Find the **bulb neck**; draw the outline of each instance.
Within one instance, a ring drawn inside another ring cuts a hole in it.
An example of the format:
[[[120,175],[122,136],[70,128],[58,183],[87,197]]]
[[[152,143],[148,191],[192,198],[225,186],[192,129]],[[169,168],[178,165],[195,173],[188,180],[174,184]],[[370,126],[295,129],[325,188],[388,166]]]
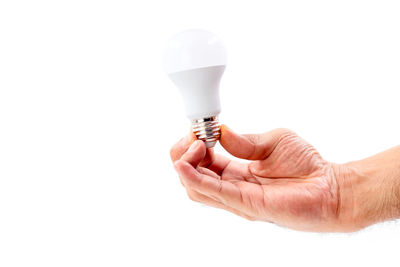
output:
[[[219,140],[220,136],[220,125],[217,116],[210,116],[212,117],[208,117],[196,119],[192,120],[192,129],[194,134],[196,135],[197,139],[204,141],[207,148],[211,148],[215,146],[216,142]]]

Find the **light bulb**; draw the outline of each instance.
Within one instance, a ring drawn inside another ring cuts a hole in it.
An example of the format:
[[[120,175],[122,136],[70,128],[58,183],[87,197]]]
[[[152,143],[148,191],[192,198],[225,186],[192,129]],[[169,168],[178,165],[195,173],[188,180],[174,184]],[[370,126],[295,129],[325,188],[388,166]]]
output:
[[[221,112],[219,94],[219,86],[221,77],[224,72],[226,64],[226,50],[222,41],[214,34],[204,30],[196,30],[183,31],[174,36],[168,41],[164,56],[164,67],[166,72],[172,81],[179,89],[183,99],[186,113],[186,116],[192,121],[192,128],[197,138],[204,141],[207,147],[214,147],[220,136],[220,127],[217,115]]]

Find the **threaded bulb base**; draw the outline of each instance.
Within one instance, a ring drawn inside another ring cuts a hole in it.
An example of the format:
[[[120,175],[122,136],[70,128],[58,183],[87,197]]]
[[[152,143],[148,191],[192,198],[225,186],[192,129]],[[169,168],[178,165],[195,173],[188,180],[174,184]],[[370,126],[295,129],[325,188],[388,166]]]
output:
[[[213,117],[209,117],[198,119],[196,119],[192,121],[192,129],[194,134],[196,135],[197,139],[204,141],[207,148],[211,148],[215,146],[216,142],[219,140],[220,136],[220,125],[217,116],[211,116]]]

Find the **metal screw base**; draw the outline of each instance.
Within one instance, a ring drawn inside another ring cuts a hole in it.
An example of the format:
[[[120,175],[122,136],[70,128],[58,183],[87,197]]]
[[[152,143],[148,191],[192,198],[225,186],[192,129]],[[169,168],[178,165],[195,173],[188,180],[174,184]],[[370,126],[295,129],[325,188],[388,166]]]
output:
[[[193,120],[192,123],[192,129],[194,133],[198,139],[204,141],[207,148],[211,148],[214,147],[220,136],[220,125],[217,116],[214,116],[210,117]]]

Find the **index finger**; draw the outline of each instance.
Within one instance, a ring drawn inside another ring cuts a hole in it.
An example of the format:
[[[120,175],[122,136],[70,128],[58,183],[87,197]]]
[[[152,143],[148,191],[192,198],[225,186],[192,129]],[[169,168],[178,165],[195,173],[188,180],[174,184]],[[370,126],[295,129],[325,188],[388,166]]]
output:
[[[190,131],[189,134],[184,137],[177,142],[177,143],[173,145],[170,151],[170,155],[172,162],[176,162],[175,161],[180,159],[182,156],[188,149],[192,143],[196,140],[197,140],[195,135],[194,135],[192,131]]]

